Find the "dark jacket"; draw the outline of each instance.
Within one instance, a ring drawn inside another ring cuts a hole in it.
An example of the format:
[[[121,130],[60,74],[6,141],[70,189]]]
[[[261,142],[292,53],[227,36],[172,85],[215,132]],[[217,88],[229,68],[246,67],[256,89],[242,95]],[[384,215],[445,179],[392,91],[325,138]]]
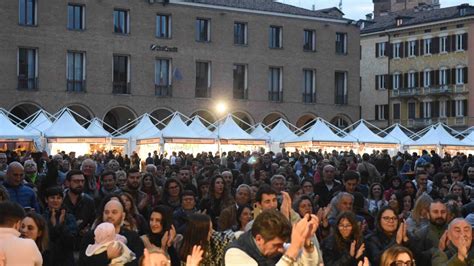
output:
[[[28,207],[33,208],[37,211],[40,211],[40,207],[35,193],[32,188],[23,184],[21,184],[16,187],[12,186],[7,182],[2,183],[9,193],[10,201],[16,202],[22,206],[23,207]]]
[[[77,226],[77,230],[78,234],[77,234],[75,250],[77,250],[81,241],[82,235],[81,230],[86,228],[92,226],[96,216],[95,212],[95,208],[94,201],[89,195],[83,193],[79,196],[78,200],[75,205],[71,201],[68,195],[68,191],[66,190],[63,204],[69,213],[70,213],[75,217]]]
[[[96,266],[109,265],[111,261],[107,257],[107,252],[105,251],[99,254],[88,257],[85,252],[89,244],[95,244],[94,237],[94,233],[91,229],[84,237],[81,244],[79,261],[78,265],[89,266]],[[124,265],[131,266],[139,266],[138,261],[143,255],[144,245],[141,239],[137,233],[126,229],[122,227],[119,233],[127,239],[127,247],[136,255],[136,259]]]
[[[372,265],[380,265],[380,259],[384,251],[389,248],[397,244],[396,241],[396,232],[390,237],[388,236],[379,229],[376,229],[373,233],[367,236],[365,240],[366,246],[366,253],[369,260]],[[408,248],[413,251],[413,243],[411,239],[406,243],[402,243],[402,245]]]
[[[321,247],[323,255],[324,263],[327,266],[357,266],[358,261],[350,255],[350,249],[351,241],[347,241],[344,243],[346,247],[342,250],[339,249],[336,244],[336,239],[333,234],[322,241]],[[359,248],[362,243],[357,243],[356,250]],[[363,259],[364,255],[359,258]]]
[[[66,213],[64,223],[60,224],[59,221],[59,215],[57,215],[55,227],[51,222],[51,215],[50,210],[46,209],[43,215],[48,224],[49,236],[49,243],[47,255],[43,265],[47,266],[50,265],[65,266],[70,265],[74,265],[74,258],[73,254],[74,244],[75,237],[77,233],[77,226],[76,221],[73,215],[69,213]]]
[[[330,202],[332,198],[337,192],[341,191],[343,187],[342,186],[338,181],[334,180],[334,184],[331,190],[328,190],[326,184],[322,181],[316,184],[314,190],[315,194],[320,196],[318,203],[320,207],[326,207]]]

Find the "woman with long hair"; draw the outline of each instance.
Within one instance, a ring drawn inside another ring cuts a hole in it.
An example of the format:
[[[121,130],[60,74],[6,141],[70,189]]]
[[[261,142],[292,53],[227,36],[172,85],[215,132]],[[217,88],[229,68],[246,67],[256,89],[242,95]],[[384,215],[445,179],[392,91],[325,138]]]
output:
[[[413,196],[407,193],[396,193],[396,196],[398,200],[400,208],[399,218],[402,219],[408,219],[408,217],[410,217],[412,210],[415,204],[415,200]]]
[[[209,197],[201,200],[200,204],[201,210],[205,211],[211,218],[213,223],[214,229],[217,229],[218,221],[221,211],[227,207],[228,207],[235,203],[233,199],[230,195],[229,189],[226,184],[225,181],[221,175],[217,175],[212,178],[209,191]]]
[[[188,255],[192,254],[193,246],[200,245],[204,252],[202,263],[202,265],[211,266],[220,266],[224,264],[224,254],[227,246],[231,241],[235,239],[233,232],[229,230],[224,232],[217,232],[212,229],[212,224],[211,219],[208,215],[195,213],[189,216],[188,223],[184,234],[180,240],[177,240],[178,254],[181,261],[181,265],[185,265],[185,262]]]
[[[460,182],[453,182],[449,189],[449,194],[453,194],[461,197],[462,204],[464,205],[470,202],[470,201],[467,195],[466,196],[465,186]]]
[[[322,246],[323,256],[325,265],[330,266],[357,266],[359,261],[363,261],[365,249],[365,245],[363,241],[362,234],[355,216],[352,212],[342,212],[337,216],[332,233],[332,234],[322,241]]]
[[[142,176],[140,187],[139,190],[146,193],[148,200],[147,199],[148,205],[145,209],[147,214],[153,207],[157,206],[161,199],[161,192],[157,185],[155,180],[152,174],[148,173],[147,173]]]
[[[148,228],[147,223],[145,219],[139,212],[132,195],[126,192],[119,193],[119,195],[124,205],[123,205],[128,217],[124,222],[124,226],[128,229],[132,231],[138,232],[139,235],[145,234],[148,230],[146,229]]]
[[[253,219],[253,213],[252,215],[253,208],[249,205],[244,205],[238,207],[236,215],[237,224],[233,227],[233,231],[245,231],[245,228],[248,223]]]
[[[396,244],[406,246],[412,249],[415,244],[409,239],[404,221],[399,219],[394,209],[388,206],[384,206],[379,212],[376,219],[376,228],[374,232],[367,236],[365,240],[367,256],[369,259],[372,265],[379,265],[382,253],[387,249]]]
[[[173,209],[173,211],[180,207],[181,203],[181,195],[183,191],[183,186],[181,182],[177,179],[175,178],[168,178],[165,183],[163,191],[163,195],[160,204],[165,205]]]
[[[141,238],[144,243],[145,247],[150,251],[157,249],[161,249],[169,256],[171,261],[171,265],[175,266],[175,265],[179,266],[180,262],[176,250],[173,245],[175,240],[176,235],[176,231],[172,223],[172,212],[170,208],[162,205],[158,205],[152,209],[149,220],[150,232],[146,234],[141,236]]]
[[[381,207],[385,206],[389,203],[384,199],[383,194],[384,189],[381,183],[374,182],[369,188],[368,207],[369,212],[373,215],[375,215]]]
[[[35,212],[28,212],[21,222],[20,229],[21,237],[23,238],[32,239],[36,244],[39,250],[42,253],[44,261],[44,255],[48,248],[49,238],[47,223],[45,219],[39,214]]]
[[[408,232],[412,232],[417,231],[425,226],[429,225],[429,207],[433,200],[427,193],[423,193],[416,201],[411,214],[406,221],[407,227]]]
[[[399,265],[410,266],[416,266],[413,254],[410,249],[407,248],[403,246],[398,245],[394,245],[386,250],[385,251],[382,255],[381,259],[381,263],[380,266],[395,266]]]
[[[449,176],[445,173],[443,172],[439,172],[433,176],[433,190],[435,190],[440,197],[440,198],[444,198],[445,196],[449,194],[450,183],[451,183]]]

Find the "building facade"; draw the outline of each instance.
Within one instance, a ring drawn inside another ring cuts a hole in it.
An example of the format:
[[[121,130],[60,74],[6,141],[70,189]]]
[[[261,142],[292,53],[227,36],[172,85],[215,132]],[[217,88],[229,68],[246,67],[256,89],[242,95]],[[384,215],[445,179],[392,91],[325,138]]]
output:
[[[413,9],[417,7],[425,5],[429,5],[438,9],[440,5],[438,0],[373,0],[374,8],[374,16],[376,17],[387,14],[391,12],[396,12]]]
[[[41,108],[53,113],[64,107],[69,107],[86,118],[98,117],[117,129],[146,111],[160,120],[176,110],[188,116],[198,114],[211,121],[220,118],[214,109],[217,103],[224,102],[230,112],[250,123],[263,122],[268,124],[281,117],[300,127],[318,115],[343,127],[360,118],[359,97],[359,28],[350,20],[344,19],[338,9],[311,11],[267,0],[249,1],[218,1],[212,0],[176,1],[142,0],[138,1],[118,0],[90,1],[86,0],[62,1],[15,0],[0,2],[2,28],[0,34],[1,91],[0,106],[23,118]]]
[[[387,126],[397,122],[411,129],[419,129],[438,122],[442,122],[459,129],[464,129],[474,124],[474,95],[471,91],[474,87],[472,81],[474,77],[474,54],[471,50],[474,46],[474,7],[466,4],[457,6],[438,9],[429,8],[398,12],[363,22],[364,27],[361,32],[361,50],[369,50],[362,53],[361,63],[362,83],[362,95],[376,95],[374,100],[361,96],[361,102],[363,118],[374,121],[380,126]],[[372,68],[374,64],[381,67],[377,72],[370,73],[364,68]]]

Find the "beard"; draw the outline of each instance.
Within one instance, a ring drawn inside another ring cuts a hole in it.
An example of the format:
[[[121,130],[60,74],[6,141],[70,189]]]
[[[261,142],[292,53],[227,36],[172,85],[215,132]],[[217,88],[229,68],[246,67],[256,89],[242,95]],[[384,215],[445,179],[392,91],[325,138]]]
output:
[[[444,226],[446,223],[446,219],[442,218],[437,218],[433,220],[430,220],[431,224],[438,226]]]
[[[77,187],[75,188],[70,188],[70,191],[74,194],[78,195],[82,193],[84,190],[84,188],[82,187]]]

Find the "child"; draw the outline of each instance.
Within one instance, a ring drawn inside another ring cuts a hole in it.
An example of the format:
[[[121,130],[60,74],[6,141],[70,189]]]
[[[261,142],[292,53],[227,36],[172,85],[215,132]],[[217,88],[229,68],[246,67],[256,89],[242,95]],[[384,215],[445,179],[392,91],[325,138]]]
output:
[[[86,250],[86,255],[90,257],[90,256],[102,253],[107,252],[107,248],[111,243],[122,246],[122,254],[118,257],[113,259],[109,265],[118,266],[123,265],[136,259],[135,255],[126,245],[127,241],[125,237],[119,234],[116,234],[113,224],[105,222],[98,225],[94,232],[95,240],[95,244],[89,245]]]

